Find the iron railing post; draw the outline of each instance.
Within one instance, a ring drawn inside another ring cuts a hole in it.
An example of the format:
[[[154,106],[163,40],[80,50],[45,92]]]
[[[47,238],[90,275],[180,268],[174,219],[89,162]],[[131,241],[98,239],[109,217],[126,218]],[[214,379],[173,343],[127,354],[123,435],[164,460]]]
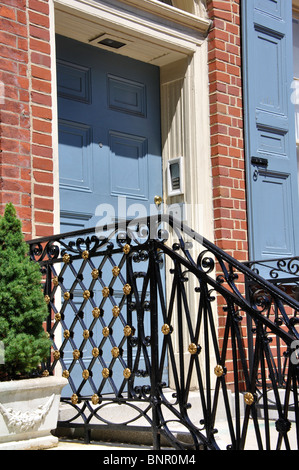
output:
[[[46,298],[47,296],[50,300],[51,290],[52,276],[50,264],[45,269],[44,294]],[[46,330],[48,332],[50,332],[52,328],[52,320],[51,307],[49,303],[48,305],[48,313],[45,324]],[[49,371],[51,367],[51,349],[47,361],[44,365],[44,366],[48,372]]]
[[[152,416],[153,422],[153,448],[157,450],[160,449],[160,423],[158,410],[159,402],[159,385],[158,381],[159,361],[159,354],[158,350],[159,346],[158,335],[158,313],[157,290],[156,267],[156,248],[154,240],[150,240],[149,252],[149,262],[150,284],[150,304],[151,326],[151,369],[150,373],[151,389]]]

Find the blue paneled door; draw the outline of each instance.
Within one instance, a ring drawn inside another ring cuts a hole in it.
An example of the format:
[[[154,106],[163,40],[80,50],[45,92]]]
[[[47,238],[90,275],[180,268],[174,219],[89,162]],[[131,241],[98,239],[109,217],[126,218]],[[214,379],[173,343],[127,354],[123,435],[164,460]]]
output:
[[[66,232],[108,223],[115,217],[132,218],[149,214],[155,195],[162,195],[162,169],[160,123],[159,68],[141,62],[63,37],[57,35],[57,78],[59,133],[59,159],[61,231]],[[71,323],[82,300],[82,293],[79,288],[74,294],[73,308],[69,310],[65,321]],[[77,387],[82,381],[82,367],[77,363],[72,374],[72,379]],[[102,337],[102,325],[98,321],[98,326],[93,329],[93,337],[98,344]],[[122,297],[122,285],[114,289],[114,300],[116,304]],[[120,322],[119,339],[115,322],[113,329],[115,343],[123,336],[123,327]],[[64,359],[66,367],[72,364],[73,358],[71,346]],[[83,354],[92,359],[91,347],[87,341]],[[88,309],[84,312],[86,325],[92,321],[92,313]],[[95,393],[87,382],[82,391],[83,395]],[[102,294],[100,290],[94,293],[94,301],[100,305]],[[111,279],[111,265],[108,271],[103,270],[103,277],[107,276],[107,285]],[[82,336],[82,329],[79,322],[73,336]],[[145,328],[150,335],[149,319],[145,320]],[[108,380],[104,391],[113,392]],[[112,318],[111,309],[106,303],[106,308]],[[66,282],[72,283],[71,272],[69,282],[66,271]],[[101,378],[101,368],[99,364],[97,372]],[[106,348],[111,348],[111,344],[106,340]],[[119,373],[123,381],[122,370],[120,366]],[[73,393],[69,387],[65,394]],[[105,325],[110,321],[107,314]]]
[[[297,168],[295,140],[294,110],[291,100],[293,74],[292,67],[293,52],[292,47],[292,0],[244,0],[242,4],[243,8],[243,59],[244,81],[246,160],[248,199],[248,210],[250,253],[251,259],[259,260],[299,255],[299,239],[298,222],[299,218]],[[266,277],[269,273],[262,272]]]
[[[159,76],[159,68],[68,39],[57,36],[57,73],[59,128],[59,158],[61,217],[61,225],[72,223],[74,227],[85,226],[94,226],[105,220],[104,205],[111,204],[115,209],[115,216],[125,217],[129,215],[134,218],[132,204],[144,205],[149,210],[149,204],[154,204],[154,196],[162,194],[162,171],[160,125]],[[126,198],[127,207],[131,207],[130,214],[118,212],[118,197]]]

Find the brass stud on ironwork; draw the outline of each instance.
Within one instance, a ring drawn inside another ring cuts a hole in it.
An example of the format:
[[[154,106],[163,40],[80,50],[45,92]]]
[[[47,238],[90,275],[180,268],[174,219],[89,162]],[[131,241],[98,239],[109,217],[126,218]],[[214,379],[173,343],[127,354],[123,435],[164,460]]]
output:
[[[128,325],[125,326],[123,332],[124,330],[124,334],[127,338],[128,337],[132,334],[132,328]]]
[[[195,343],[191,343],[188,348],[188,350],[191,355],[195,355],[198,351],[198,347]]]
[[[86,301],[87,300],[90,298],[91,294],[89,290],[85,290],[83,293],[83,297]]]
[[[161,329],[161,330],[164,335],[168,335],[170,332],[170,326],[168,324],[164,324]]]
[[[90,335],[90,333],[88,329],[85,329],[83,332],[83,337],[86,339],[88,339]]]
[[[47,295],[45,295],[44,299],[47,305],[50,303],[50,297]]]
[[[123,287],[123,291],[125,295],[129,295],[131,292],[131,286],[128,284],[127,284]]]
[[[131,249],[129,244],[126,244],[125,246],[124,244],[123,251],[126,255],[129,254],[130,250]]]
[[[222,366],[221,365],[217,365],[214,369],[214,372],[217,377],[222,377],[224,373],[224,370]]]
[[[93,309],[92,313],[94,318],[99,318],[100,316],[101,311],[99,311],[101,310],[97,307]]]
[[[46,368],[42,373],[42,377],[48,377],[49,376],[49,372]]]
[[[92,350],[92,356],[95,357],[95,358],[99,356],[100,352],[98,348],[96,347],[95,346]]]
[[[68,339],[70,336],[70,331],[68,330],[64,330],[64,331],[63,335],[65,339]]]
[[[254,402],[254,395],[251,393],[249,392],[244,395],[244,400],[246,404],[246,405],[251,406]]]
[[[62,313],[58,312],[56,313],[54,319],[55,317],[55,321],[59,322],[61,319],[61,314]]]
[[[79,350],[77,349],[76,348],[73,352],[73,356],[74,360],[78,360],[80,358],[81,354]]]
[[[115,358],[117,358],[119,356],[120,352],[118,347],[113,347],[111,351],[112,356]]]
[[[68,301],[71,297],[71,294],[69,292],[65,292],[64,295],[64,300]]]
[[[102,290],[102,294],[104,298],[105,298],[109,297],[110,293],[110,291],[109,287],[104,287]]]
[[[104,368],[102,371],[102,376],[107,379],[110,375],[110,370],[108,368]]]
[[[65,255],[64,253],[63,259],[62,257],[64,263],[67,264],[69,264],[71,259],[71,256],[70,255],[66,253]]]
[[[97,269],[93,269],[91,274],[93,279],[97,279],[99,276],[99,270]]]
[[[60,351],[56,350],[53,352],[54,361],[55,360],[59,360],[60,358]]]
[[[104,327],[102,331],[102,333],[104,337],[108,337],[110,333],[110,331],[108,327]]]
[[[56,288],[59,284],[59,281],[58,276],[54,276],[53,279],[53,284]]]
[[[89,252],[90,251],[86,250],[82,252],[82,258],[85,260],[89,258]]]
[[[86,368],[82,373],[82,378],[83,376],[84,380],[87,380],[88,379],[90,374],[88,370]]]
[[[118,317],[120,313],[120,308],[118,306],[114,306],[112,310],[112,312],[114,317]]]
[[[78,404],[78,396],[75,394],[73,394],[71,398],[71,401],[73,405]]]
[[[125,379],[129,379],[131,375],[131,370],[129,368],[125,368],[127,369],[124,369],[123,376],[124,374]]]
[[[63,377],[68,379],[70,375],[69,371],[68,370],[64,370],[62,374]]]
[[[94,394],[91,398],[91,400],[93,405],[97,405],[99,403],[100,399],[98,395],[96,394]]]
[[[120,272],[120,268],[118,266],[114,266],[112,270],[112,273],[114,277],[117,277],[118,276]]]

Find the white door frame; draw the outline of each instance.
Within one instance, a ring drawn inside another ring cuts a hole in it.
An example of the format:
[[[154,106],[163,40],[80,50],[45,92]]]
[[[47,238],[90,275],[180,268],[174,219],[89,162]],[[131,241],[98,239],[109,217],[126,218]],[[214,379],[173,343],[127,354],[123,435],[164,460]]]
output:
[[[100,27],[105,28],[105,32],[124,39],[130,45],[124,54],[159,66],[161,79],[162,161],[163,165],[164,202],[168,204],[183,203],[186,209],[187,224],[194,230],[210,240],[214,239],[212,176],[210,151],[209,100],[207,38],[210,22],[205,18],[167,5],[155,0],[50,0],[51,6],[52,78],[56,77],[55,38],[55,31],[84,42],[84,33],[89,29],[89,37],[96,36]],[[185,181],[185,191],[183,195],[167,197],[167,177],[166,172],[168,159],[183,156]],[[59,193],[58,146],[56,96],[56,84],[54,79],[53,84],[53,126],[55,134],[53,135],[54,157],[55,232],[59,233]],[[194,2],[194,12],[202,11],[202,5],[199,0],[176,0],[176,5],[187,3],[190,12],[190,2]],[[190,287],[190,298],[194,296],[194,288]]]

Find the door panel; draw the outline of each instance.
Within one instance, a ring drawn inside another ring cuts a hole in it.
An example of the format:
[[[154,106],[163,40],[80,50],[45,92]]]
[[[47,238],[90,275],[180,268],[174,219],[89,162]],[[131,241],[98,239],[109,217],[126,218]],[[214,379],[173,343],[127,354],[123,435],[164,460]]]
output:
[[[129,80],[120,77],[108,75],[108,90],[109,108],[122,112],[127,113],[141,117],[146,118],[146,89],[144,84]]]
[[[299,253],[297,164],[295,142],[294,108],[291,102],[292,62],[292,0],[244,0],[243,4],[243,46],[244,68],[245,129],[247,184],[248,192],[248,214],[250,259],[257,260],[295,255]]]
[[[59,153],[60,163],[60,188],[65,190],[82,191],[92,192],[93,188],[92,173],[92,155],[91,151],[92,133],[91,127],[86,125],[74,122],[59,120]],[[72,152],[70,156],[69,149],[72,148]]]
[[[148,143],[147,139],[138,136],[111,131],[109,132],[110,150],[110,184],[112,196],[121,196],[125,195],[130,198],[141,199],[148,202],[149,195],[148,152],[147,154]]]
[[[292,211],[289,202],[291,195],[290,175],[277,174],[269,171],[265,172],[259,170],[259,188],[261,192],[260,197],[260,211],[257,212],[255,221],[259,228],[260,235],[256,241],[256,247],[260,252],[263,257],[267,257],[270,253],[275,257],[289,256],[293,247],[292,233],[288,230],[292,223]],[[275,207],[277,212],[282,215],[276,226],[275,230],[269,231],[268,227],[273,225],[273,207]]]
[[[91,72],[90,68],[82,66],[62,60],[57,59],[57,91],[59,97],[64,98],[80,101],[89,104],[91,101]]]

